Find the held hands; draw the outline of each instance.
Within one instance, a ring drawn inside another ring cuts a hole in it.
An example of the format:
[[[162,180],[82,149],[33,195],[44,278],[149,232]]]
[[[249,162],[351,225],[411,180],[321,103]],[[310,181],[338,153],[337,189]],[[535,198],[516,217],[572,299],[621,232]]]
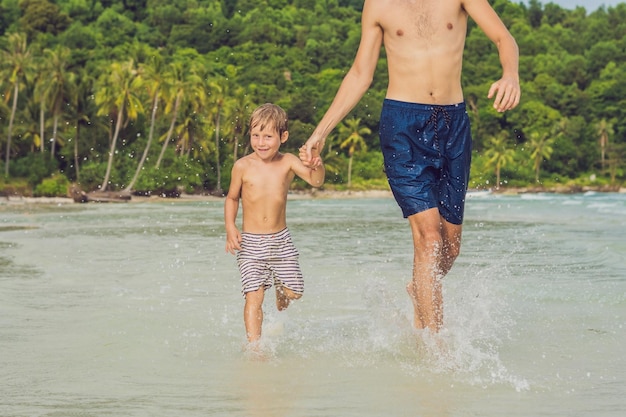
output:
[[[493,83],[489,89],[488,96],[490,99],[495,96],[493,107],[499,112],[503,112],[514,108],[519,104],[521,92],[520,89],[519,81],[511,77],[504,77]]]
[[[320,139],[309,138],[303,146],[299,148],[299,156],[304,165],[312,169],[316,169],[318,167],[322,165],[322,160],[320,156],[320,152],[324,145],[324,141]]]

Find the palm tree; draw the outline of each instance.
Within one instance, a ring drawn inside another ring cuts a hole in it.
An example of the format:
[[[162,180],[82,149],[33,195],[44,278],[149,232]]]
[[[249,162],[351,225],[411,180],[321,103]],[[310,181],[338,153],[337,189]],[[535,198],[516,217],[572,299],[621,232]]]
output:
[[[365,151],[367,148],[363,135],[371,134],[371,130],[367,127],[360,127],[361,119],[359,118],[349,118],[338,128],[340,137],[347,136],[340,145],[341,150],[347,148],[349,157],[348,174],[348,187],[351,187],[351,179],[353,156],[357,149]]]
[[[215,154],[216,178],[216,188],[213,192],[217,195],[223,195],[223,190],[221,184],[221,173],[220,150],[220,131],[222,119],[225,109],[228,93],[228,87],[224,80],[216,80],[208,84],[209,90],[208,104],[209,106],[209,113],[214,126],[215,138]]]
[[[89,115],[89,97],[93,88],[94,79],[90,75],[86,69],[82,67],[77,75],[70,90],[70,116],[74,123],[75,134],[73,138],[74,168],[75,168],[76,182],[80,182],[79,155],[79,146],[81,127],[82,126],[91,122]]]
[[[28,101],[23,109],[17,115],[21,121],[15,128],[14,133],[18,137],[30,147],[30,152],[33,152],[40,147],[42,140],[39,129],[39,125],[37,121],[39,109],[38,103],[32,101]]]
[[[535,177],[535,182],[539,182],[539,178],[540,166],[543,160],[549,160],[553,151],[552,146],[555,140],[554,138],[548,138],[548,133],[540,133],[535,131],[530,133],[530,141],[529,145],[531,149],[531,157],[534,161]]]
[[[164,138],[160,153],[155,165],[157,169],[159,168],[168,145],[176,128],[180,110],[186,97],[196,97],[196,100],[204,102],[205,96],[202,79],[198,76],[193,68],[189,68],[178,62],[170,63],[169,69],[165,74],[167,81],[164,86],[163,96],[165,103],[165,114],[171,114],[171,120],[169,128]]]
[[[601,152],[601,167],[604,171],[606,155],[606,150],[608,146],[609,142],[609,138],[613,133],[613,124],[609,122],[604,118],[596,124],[596,126]]]
[[[181,108],[179,120],[176,125],[174,132],[178,140],[175,146],[180,157],[189,157],[193,149],[196,154],[198,150],[207,152],[210,146],[212,149],[212,143],[206,141],[208,128],[204,118],[198,118],[198,106],[200,105],[196,100],[189,102],[185,102],[186,105]],[[197,147],[193,143],[198,143],[201,145]]]
[[[237,160],[238,158],[239,138],[242,137],[247,126],[247,119],[250,109],[253,105],[251,97],[246,93],[247,89],[240,87],[235,90],[233,95],[232,108],[230,119],[232,124],[233,138],[233,162]]]
[[[10,111],[9,107],[5,101],[4,100],[0,100],[0,116],[1,120],[7,120],[9,119]],[[0,81],[0,89],[2,86],[2,81]]]
[[[17,108],[20,85],[26,74],[29,69],[31,58],[30,48],[27,44],[27,39],[25,34],[15,33],[8,34],[8,40],[6,49],[2,50],[0,55],[1,65],[6,68],[7,75],[4,76],[12,86],[12,104],[7,135],[7,139],[5,161],[5,177],[9,177],[9,170],[13,125]],[[11,96],[10,92],[7,96]]]
[[[42,95],[43,101],[47,103],[52,113],[53,119],[53,129],[51,145],[51,158],[54,158],[56,144],[58,137],[58,130],[59,120],[64,110],[64,104],[68,101],[71,94],[70,89],[75,75],[68,71],[70,52],[68,48],[60,46],[53,50],[49,49],[43,50],[46,57],[41,68],[46,75],[38,80]]]
[[[45,129],[46,97],[43,90],[47,87],[47,77],[48,75],[45,66],[46,61],[41,59],[36,59],[34,67],[35,78],[34,81],[34,89],[33,93],[35,102],[37,103],[39,107],[38,111],[39,115],[39,134],[37,135],[41,140],[37,142],[42,155],[45,151]]]
[[[608,170],[610,177],[611,185],[616,186],[616,178],[619,172],[623,174],[623,170],[620,170],[620,166],[623,166],[623,163],[626,156],[626,143],[620,143],[618,144],[614,143],[607,149],[607,160]]]
[[[508,147],[508,133],[505,131],[501,131],[498,135],[490,137],[489,140],[490,147],[484,152],[487,159],[486,163],[488,167],[494,167],[496,176],[496,189],[499,189],[501,183],[500,178],[501,169],[507,164],[513,162],[515,153],[514,149]]]
[[[148,139],[141,158],[139,162],[134,175],[130,182],[124,190],[126,192],[131,192],[138,178],[146,159],[153,139],[156,120],[156,116],[161,95],[162,86],[166,81],[164,63],[162,57],[155,53],[147,63],[141,66],[143,79],[151,98],[151,116]]]
[[[95,95],[96,104],[99,108],[97,114],[101,116],[108,116],[113,112],[117,113],[114,133],[111,141],[106,172],[100,190],[105,191],[108,185],[117,141],[124,118],[125,112],[128,120],[135,120],[140,112],[144,111],[140,100],[136,94],[141,86],[141,79],[138,75],[137,69],[134,66],[134,61],[131,60],[124,63],[114,62],[111,66],[111,70],[100,79],[98,88]]]
[[[181,113],[176,125],[174,134],[176,138],[175,147],[175,151],[178,156],[181,157],[186,154],[188,148],[190,148],[193,141],[193,136],[199,133],[197,112],[193,103],[187,103],[182,109],[180,113]]]

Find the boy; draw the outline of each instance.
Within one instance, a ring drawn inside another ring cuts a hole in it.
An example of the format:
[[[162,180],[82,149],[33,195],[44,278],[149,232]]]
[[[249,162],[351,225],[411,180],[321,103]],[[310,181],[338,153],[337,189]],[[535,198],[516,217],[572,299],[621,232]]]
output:
[[[254,152],[236,161],[232,169],[231,181],[224,208],[226,235],[226,251],[236,255],[242,281],[242,291],[245,297],[244,318],[247,339],[250,343],[257,342],[261,335],[263,315],[262,307],[265,291],[275,284],[276,294],[276,304],[279,311],[286,309],[291,301],[301,297],[304,289],[303,279],[298,260],[298,252],[293,244],[286,223],[286,209],[288,188],[296,174],[314,187],[319,187],[324,183],[325,171],[322,163],[315,168],[308,167],[296,155],[279,153],[280,145],[288,140],[288,118],[284,110],[275,104],[267,103],[254,110],[251,116],[249,126],[251,146]],[[242,234],[235,224],[240,198],[242,202]]]

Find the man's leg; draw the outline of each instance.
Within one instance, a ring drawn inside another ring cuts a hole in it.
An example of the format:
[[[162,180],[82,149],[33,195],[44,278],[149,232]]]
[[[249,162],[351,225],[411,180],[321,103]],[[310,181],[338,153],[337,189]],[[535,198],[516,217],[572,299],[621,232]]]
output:
[[[246,335],[249,342],[255,342],[259,340],[261,335],[263,316],[262,306],[264,297],[264,288],[262,287],[255,291],[245,293],[244,318],[244,323],[246,331]]]
[[[462,225],[453,224],[448,222],[442,217],[441,220],[441,225],[443,244],[443,252],[441,257],[439,267],[443,278],[448,274],[460,252],[462,232]]]
[[[414,260],[412,281],[407,285],[407,290],[412,300],[414,308],[414,326],[419,329],[428,328],[435,333],[441,329],[443,322],[443,313],[442,280],[452,266],[459,252],[461,232],[461,226],[450,224],[441,218],[438,209],[434,208],[408,217],[412,232],[414,247]]]

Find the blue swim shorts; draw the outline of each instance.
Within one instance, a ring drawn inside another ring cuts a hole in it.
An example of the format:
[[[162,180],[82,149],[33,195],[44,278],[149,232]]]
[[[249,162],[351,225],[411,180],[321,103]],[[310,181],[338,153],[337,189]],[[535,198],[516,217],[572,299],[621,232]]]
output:
[[[286,228],[279,232],[271,234],[260,234],[242,233],[241,250],[237,252],[237,260],[242,282],[242,291],[244,295],[248,292],[255,291],[262,287],[267,290],[274,284],[283,286],[298,294],[302,294],[304,290],[304,282],[298,259],[299,254],[292,240],[290,231]]]
[[[465,200],[469,180],[472,143],[469,118],[464,103],[449,105],[429,105],[385,99],[382,108],[379,131],[381,148],[384,158],[385,170],[392,192],[405,217],[436,207],[444,219],[453,224],[462,224],[463,220]]]

